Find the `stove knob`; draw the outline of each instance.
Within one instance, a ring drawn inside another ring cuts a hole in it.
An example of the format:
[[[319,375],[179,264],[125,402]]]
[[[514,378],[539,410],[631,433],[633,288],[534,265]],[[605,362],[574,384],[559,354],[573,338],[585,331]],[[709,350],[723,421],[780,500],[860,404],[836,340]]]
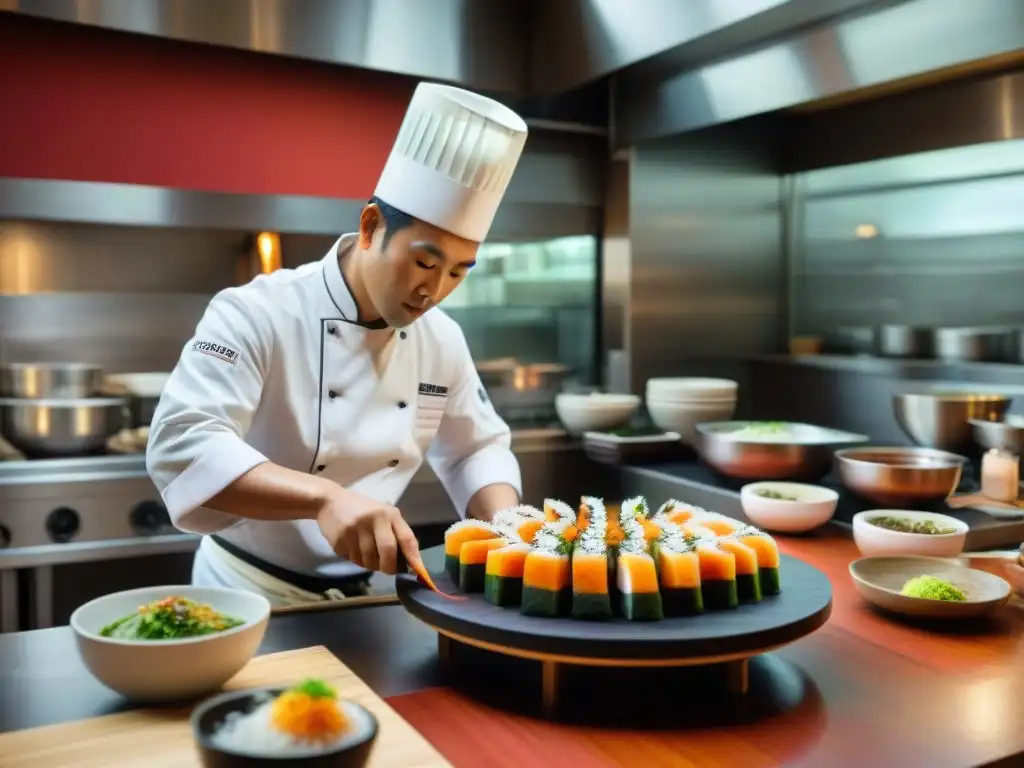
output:
[[[52,540],[58,543],[67,543],[76,537],[80,529],[80,519],[78,514],[75,510],[65,507],[54,509],[48,516],[45,525]]]
[[[12,535],[10,529],[0,523],[0,549],[4,549],[9,547],[12,541]]]
[[[130,512],[130,523],[137,534],[142,535],[155,535],[172,526],[170,518],[168,513],[163,505],[154,501],[142,501]]]

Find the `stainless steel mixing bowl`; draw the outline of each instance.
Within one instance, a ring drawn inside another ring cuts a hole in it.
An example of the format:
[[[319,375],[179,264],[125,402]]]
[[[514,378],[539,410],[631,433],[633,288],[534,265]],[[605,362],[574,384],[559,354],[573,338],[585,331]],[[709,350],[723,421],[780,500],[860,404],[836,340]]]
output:
[[[785,442],[765,442],[738,440],[730,435],[753,423],[745,421],[703,422],[695,426],[697,451],[705,462],[723,475],[740,480],[799,480],[812,482],[819,480],[831,471],[833,451],[840,446],[868,442],[867,436],[828,429],[807,424],[791,423],[792,431]]]
[[[919,446],[944,450],[970,453],[974,446],[974,436],[971,420],[1000,421],[1010,406],[1011,398],[997,394],[976,394],[968,392],[899,393],[893,397],[893,407],[896,420],[907,437]]]
[[[130,421],[127,398],[85,398],[81,399],[0,399],[0,431],[9,443],[29,458],[67,457],[85,455],[101,451],[105,448],[108,439],[126,427]]]
[[[23,398],[85,398],[97,396],[102,391],[104,380],[103,369],[96,365],[76,363],[11,363],[0,366],[0,397]]]
[[[1024,417],[1013,415],[1007,415],[1003,421],[970,420],[975,441],[985,450],[994,449],[1010,452],[1018,456],[1024,455]]]
[[[931,504],[946,499],[958,487],[967,458],[958,454],[922,447],[863,447],[840,450],[835,453],[836,470],[843,486],[857,495],[882,506],[900,508]]]

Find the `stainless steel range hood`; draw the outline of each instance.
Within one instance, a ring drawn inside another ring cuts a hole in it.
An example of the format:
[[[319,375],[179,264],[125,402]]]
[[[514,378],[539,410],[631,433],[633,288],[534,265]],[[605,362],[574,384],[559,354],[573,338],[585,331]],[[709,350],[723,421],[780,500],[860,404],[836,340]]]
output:
[[[431,79],[465,84],[479,90],[520,93],[527,89],[525,42],[529,36],[527,5],[519,0],[263,0],[0,0],[1,10],[115,30],[320,61]]]
[[[813,110],[962,78],[972,74],[1007,69],[1024,58],[1024,0],[985,0],[981,2],[950,2],[946,0],[912,0],[828,22],[704,66],[668,73],[651,73],[640,68],[616,74],[614,86],[616,143],[624,145],[685,132],[754,115],[796,107]],[[1020,130],[1021,104],[1012,97],[1018,91],[1006,88],[1006,98],[996,106],[1012,124],[1007,130]]]
[[[136,33],[308,59],[455,83],[512,99],[539,95],[564,101],[566,90],[611,79],[615,91],[614,122],[619,146],[763,113],[950,76],[1009,63],[1020,54],[1024,33],[1024,0],[249,0],[0,0],[0,10]]]

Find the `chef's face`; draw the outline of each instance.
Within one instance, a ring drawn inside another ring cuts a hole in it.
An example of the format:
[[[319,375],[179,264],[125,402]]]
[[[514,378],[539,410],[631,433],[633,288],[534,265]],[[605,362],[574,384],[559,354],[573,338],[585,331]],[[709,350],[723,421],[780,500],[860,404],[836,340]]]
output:
[[[459,237],[417,220],[386,236],[386,224],[377,206],[370,204],[364,209],[360,222],[359,247],[369,252],[365,263],[367,292],[373,305],[391,328],[408,326],[432,307],[441,303],[463,280],[474,265],[479,244]]]

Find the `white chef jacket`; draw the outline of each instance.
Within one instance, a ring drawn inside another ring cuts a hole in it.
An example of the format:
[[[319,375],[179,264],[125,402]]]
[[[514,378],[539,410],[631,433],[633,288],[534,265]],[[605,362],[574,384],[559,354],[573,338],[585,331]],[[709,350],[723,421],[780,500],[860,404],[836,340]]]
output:
[[[460,327],[436,307],[397,333],[390,359],[378,378],[366,343],[368,334],[389,332],[359,325],[357,306],[339,267],[338,255],[356,236],[340,237],[322,261],[257,277],[245,286],[226,289],[214,296],[168,381],[154,415],[147,450],[147,468],[177,529],[203,534],[215,534],[265,561],[306,575],[339,576],[359,569],[337,557],[313,520],[270,522],[240,518],[202,505],[253,467],[268,460],[290,469],[317,474],[381,502],[395,505],[426,457],[462,516],[472,495],[489,484],[506,483],[521,491],[520,467],[510,448],[510,431],[487,398]]]

